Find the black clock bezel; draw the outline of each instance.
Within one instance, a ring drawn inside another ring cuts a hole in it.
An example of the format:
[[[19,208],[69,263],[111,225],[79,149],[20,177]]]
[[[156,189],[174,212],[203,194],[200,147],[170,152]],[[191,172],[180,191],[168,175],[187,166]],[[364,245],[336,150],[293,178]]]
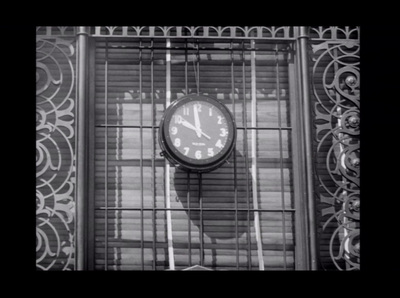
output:
[[[227,107],[220,101],[207,95],[189,94],[176,100],[166,109],[160,122],[159,131],[159,143],[162,150],[162,154],[174,165],[178,165],[183,169],[187,171],[198,172],[207,172],[215,169],[221,166],[229,157],[235,147],[236,137],[236,124],[233,116]],[[210,103],[217,107],[225,117],[228,128],[228,137],[223,149],[211,158],[203,159],[198,160],[184,155],[173,146],[169,131],[169,124],[176,110],[183,105],[192,101],[202,101]]]

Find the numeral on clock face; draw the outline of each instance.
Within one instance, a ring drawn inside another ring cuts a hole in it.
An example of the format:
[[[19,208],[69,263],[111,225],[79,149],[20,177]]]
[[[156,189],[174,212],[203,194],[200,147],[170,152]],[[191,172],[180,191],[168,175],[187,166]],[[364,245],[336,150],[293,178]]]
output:
[[[201,159],[202,157],[202,152],[199,150],[198,149],[195,153],[196,160],[197,159]]]
[[[184,155],[187,156],[190,150],[190,149],[191,148],[187,147],[182,148],[184,149]]]
[[[200,112],[201,112],[202,108],[202,106],[199,102],[198,104],[196,104],[197,111]]]
[[[222,124],[222,116],[218,116],[218,122],[216,123],[221,124]]]
[[[225,137],[227,134],[227,129],[225,128],[221,128],[220,131],[220,133],[221,131],[220,136]]]
[[[174,144],[176,147],[180,147],[181,143],[181,140],[178,138],[176,138],[174,142]]]
[[[175,120],[175,124],[181,124],[182,122],[182,117],[179,115],[174,115]]]

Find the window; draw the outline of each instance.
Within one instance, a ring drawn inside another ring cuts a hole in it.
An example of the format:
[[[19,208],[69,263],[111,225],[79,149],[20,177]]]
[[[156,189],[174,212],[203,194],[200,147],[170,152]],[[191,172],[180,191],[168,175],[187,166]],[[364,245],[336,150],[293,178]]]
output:
[[[91,66],[95,71],[92,81],[91,106],[95,117],[91,152],[93,161],[92,220],[91,225],[93,234],[91,267],[97,270],[148,270],[183,269],[196,265],[218,270],[282,270],[295,268],[295,199],[293,181],[292,135],[290,101],[292,101],[289,80],[289,47],[287,43],[273,43],[261,40],[241,39],[118,39],[96,38],[91,47],[95,55]],[[186,94],[199,92],[220,99],[235,115],[238,137],[235,150],[227,163],[216,171],[200,175],[186,173],[170,165],[161,157],[158,142],[158,125],[165,109],[168,104]]]

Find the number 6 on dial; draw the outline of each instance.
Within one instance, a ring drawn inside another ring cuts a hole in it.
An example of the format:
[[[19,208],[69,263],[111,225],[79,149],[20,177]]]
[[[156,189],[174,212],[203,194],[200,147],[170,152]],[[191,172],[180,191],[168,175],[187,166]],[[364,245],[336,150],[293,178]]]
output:
[[[198,149],[195,153],[195,157],[198,159],[201,159],[202,157],[202,152],[199,150]]]

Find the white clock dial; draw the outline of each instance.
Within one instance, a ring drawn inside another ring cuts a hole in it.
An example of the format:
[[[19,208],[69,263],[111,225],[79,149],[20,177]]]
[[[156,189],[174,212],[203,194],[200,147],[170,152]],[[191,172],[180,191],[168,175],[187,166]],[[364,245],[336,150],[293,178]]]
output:
[[[227,120],[221,110],[216,106],[209,102],[203,101],[190,101],[176,109],[169,124],[170,138],[175,149],[185,156],[197,160],[206,160],[218,155],[226,145],[229,134]]]

